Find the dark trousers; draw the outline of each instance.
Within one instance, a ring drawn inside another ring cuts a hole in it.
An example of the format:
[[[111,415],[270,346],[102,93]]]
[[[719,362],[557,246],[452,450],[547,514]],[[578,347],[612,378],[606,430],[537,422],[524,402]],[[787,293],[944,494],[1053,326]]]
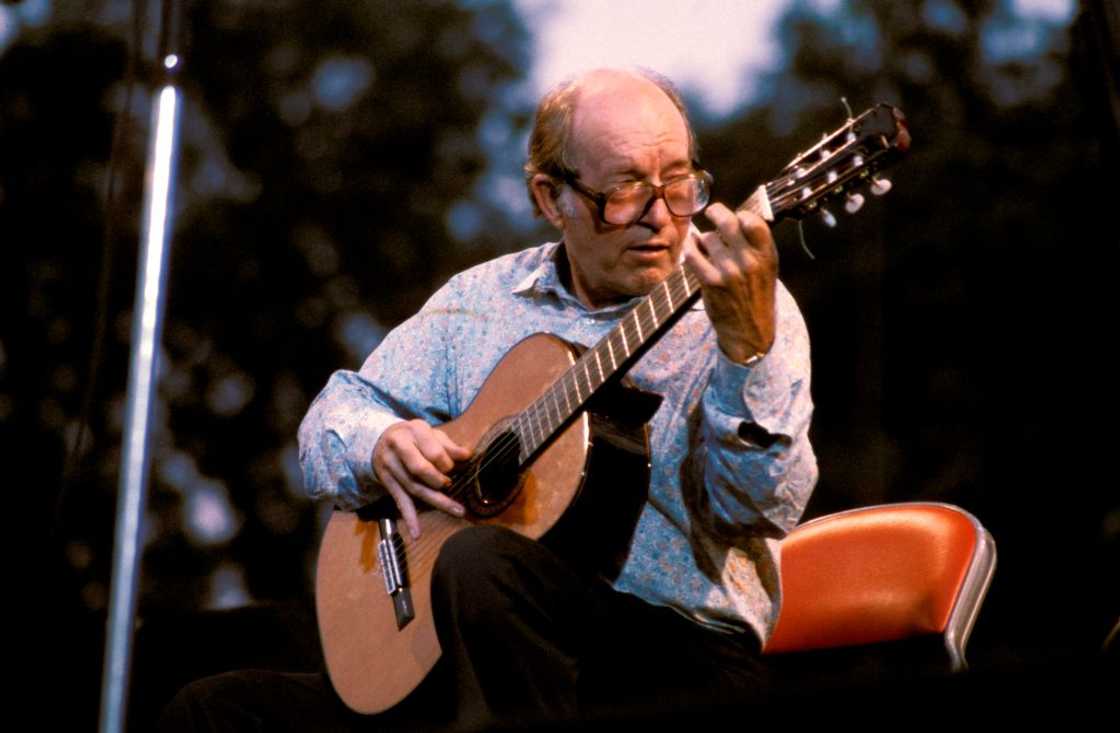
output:
[[[547,547],[500,527],[478,526],[457,533],[443,547],[432,577],[432,611],[444,656],[421,686],[393,710],[378,716],[355,716],[338,700],[324,674],[289,674],[256,670],[232,672],[200,680],[184,688],[164,711],[160,728],[165,731],[352,730],[487,729],[617,721],[665,721],[668,717],[702,714],[763,699],[768,679],[758,655],[758,641],[750,634],[731,635],[705,629],[669,609],[653,606],[578,573]]]

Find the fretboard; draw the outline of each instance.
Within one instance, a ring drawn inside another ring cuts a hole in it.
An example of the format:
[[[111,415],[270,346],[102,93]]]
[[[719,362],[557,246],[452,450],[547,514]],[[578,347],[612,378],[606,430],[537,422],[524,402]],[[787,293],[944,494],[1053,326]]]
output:
[[[627,313],[615,327],[595,345],[587,349],[565,373],[512,421],[511,428],[517,435],[521,446],[520,459],[523,463],[534,455],[577,415],[600,388],[623,375],[701,296],[700,281],[693,272],[682,264],[678,267]],[[770,220],[772,215],[765,187],[760,187],[739,208],[751,211]]]

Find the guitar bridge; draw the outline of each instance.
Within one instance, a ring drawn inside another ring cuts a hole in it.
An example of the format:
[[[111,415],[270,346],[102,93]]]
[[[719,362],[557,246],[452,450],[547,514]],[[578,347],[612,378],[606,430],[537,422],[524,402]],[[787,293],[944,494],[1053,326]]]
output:
[[[398,630],[403,628],[416,617],[409,587],[407,565],[403,541],[395,526],[395,520],[381,517],[378,521],[381,539],[378,543],[378,553],[386,592],[393,601]]]

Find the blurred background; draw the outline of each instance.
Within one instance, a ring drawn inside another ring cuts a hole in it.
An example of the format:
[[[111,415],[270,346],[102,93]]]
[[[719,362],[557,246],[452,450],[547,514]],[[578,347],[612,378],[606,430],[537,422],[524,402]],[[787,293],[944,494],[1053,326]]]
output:
[[[895,189],[834,229],[806,220],[803,233],[816,259],[804,254],[794,223],[777,227],[782,277],[802,306],[813,341],[814,440],[822,475],[805,517],[881,502],[928,500],[954,503],[974,513],[996,537],[1000,565],[969,649],[974,668],[1061,670],[1097,653],[1120,608],[1120,500],[1115,477],[1111,340],[1118,237],[1113,216],[1120,113],[1116,71],[1120,10],[1108,0],[769,0],[765,2],[596,2],[521,0],[398,3],[339,0],[197,0],[188,6],[183,134],[140,586],[140,621],[163,620],[181,646],[140,645],[138,705],[158,706],[176,683],[246,661],[197,648],[173,619],[210,618],[195,612],[261,606],[295,610],[282,628],[304,627],[301,661],[315,657],[314,620],[306,614],[324,509],[303,497],[295,432],[304,411],[335,368],[357,368],[377,342],[456,270],[553,237],[530,212],[520,173],[532,111],[542,90],[576,70],[603,64],[643,64],[669,75],[683,87],[719,199],[736,202],[846,117],[841,96],[857,111],[883,100],[908,114],[914,150],[890,175]],[[95,720],[111,560],[158,2],[26,0],[0,3],[0,424],[8,493],[31,524],[30,614],[44,631],[32,641],[36,658],[69,702],[50,713],[84,725]],[[91,383],[87,428],[76,452],[85,395]]]

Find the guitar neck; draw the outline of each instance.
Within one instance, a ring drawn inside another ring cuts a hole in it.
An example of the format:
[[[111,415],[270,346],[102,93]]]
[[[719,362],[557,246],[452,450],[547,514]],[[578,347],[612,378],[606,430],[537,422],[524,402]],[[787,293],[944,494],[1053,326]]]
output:
[[[682,263],[621,319],[618,325],[592,347],[588,348],[562,376],[514,419],[511,429],[517,433],[520,442],[522,462],[528,461],[577,416],[589,400],[605,386],[624,375],[701,296],[701,284],[695,274]],[[768,219],[773,219],[765,187],[760,187],[739,208],[751,211]]]
[[[551,441],[552,437],[569,424],[600,389],[620,377],[700,298],[700,281],[683,263],[627,313],[616,327],[583,354],[555,383],[513,420],[510,429],[516,433],[520,443],[520,461],[523,465]],[[881,103],[847,122],[789,163],[778,176],[759,188],[737,208],[755,213],[772,224],[784,218],[799,218],[818,211],[823,202],[838,200],[871,178],[876,171],[898,159],[910,147],[910,139],[901,110]]]

